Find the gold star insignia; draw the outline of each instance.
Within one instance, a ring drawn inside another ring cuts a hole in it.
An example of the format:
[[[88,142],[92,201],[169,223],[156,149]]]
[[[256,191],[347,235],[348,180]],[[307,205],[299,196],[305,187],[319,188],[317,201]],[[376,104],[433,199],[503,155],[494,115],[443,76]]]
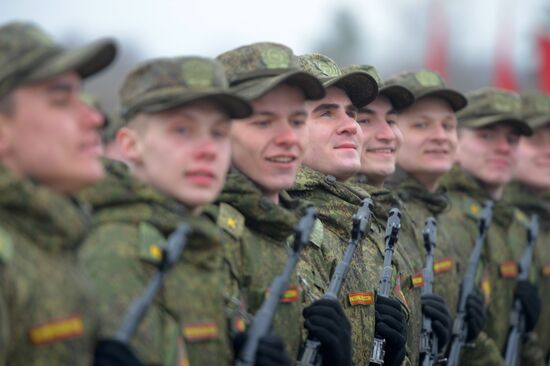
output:
[[[227,226],[233,229],[237,228],[236,227],[236,220],[230,217],[228,217],[226,222]]]

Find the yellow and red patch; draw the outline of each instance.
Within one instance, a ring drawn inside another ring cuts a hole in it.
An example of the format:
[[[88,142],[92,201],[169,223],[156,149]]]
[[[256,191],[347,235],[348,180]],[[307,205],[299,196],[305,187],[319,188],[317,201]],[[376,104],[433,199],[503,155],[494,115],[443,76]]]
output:
[[[82,318],[78,315],[73,315],[66,317],[53,319],[35,326],[30,329],[29,335],[31,342],[35,345],[43,345],[52,343],[58,341],[73,339],[81,337],[84,333],[84,324]]]
[[[485,305],[489,304],[491,295],[491,287],[489,271],[487,270],[486,270],[483,275],[481,281],[481,289],[483,294],[484,300]]]
[[[514,261],[505,261],[500,264],[499,268],[500,276],[503,278],[516,278],[518,274],[518,270],[517,263]]]
[[[411,276],[411,283],[414,288],[423,287],[424,283],[423,273],[418,273],[416,274]]]
[[[283,303],[289,303],[298,302],[299,300],[299,290],[297,286],[295,285],[289,285],[286,291],[285,291],[281,297],[280,302]],[[270,292],[269,288],[266,292],[266,298],[269,294]]]
[[[214,322],[205,322],[203,323],[192,323],[184,324],[182,328],[184,338],[189,342],[193,342],[204,341],[219,338],[219,330],[217,326]]]
[[[443,273],[452,271],[453,265],[453,261],[452,257],[446,257],[439,260],[435,261],[433,268],[435,274]]]
[[[357,292],[349,293],[348,296],[349,301],[352,306],[361,305],[370,305],[374,303],[374,295],[372,291],[368,291],[366,292]]]
[[[545,277],[550,276],[550,264],[545,264],[542,268],[542,275]]]
[[[244,332],[246,329],[246,324],[245,320],[241,317],[236,317],[234,320],[234,330],[238,332]]]

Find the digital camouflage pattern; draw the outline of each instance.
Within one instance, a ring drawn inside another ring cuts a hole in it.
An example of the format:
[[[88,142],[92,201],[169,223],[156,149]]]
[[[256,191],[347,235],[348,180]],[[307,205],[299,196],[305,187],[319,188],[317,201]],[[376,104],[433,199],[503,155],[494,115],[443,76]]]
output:
[[[6,95],[17,87],[29,83],[48,79],[68,71],[75,71],[83,78],[93,75],[108,66],[113,60],[117,51],[112,40],[101,40],[84,47],[69,51],[65,50],[41,29],[32,23],[18,22],[11,22],[0,26],[0,98]]]
[[[361,200],[370,196],[364,191],[336,181],[335,177],[317,172],[307,167],[302,167],[298,173],[295,185],[288,193],[293,197],[303,199],[311,203],[319,209],[319,218],[322,228],[317,228],[314,243],[304,252],[303,262],[300,266],[300,274],[307,281],[314,284],[318,293],[324,293],[327,288],[332,272],[343,256],[349,239],[352,226],[352,216],[360,206]],[[374,336],[374,295],[378,287],[380,272],[383,266],[384,238],[384,224],[374,217],[371,221],[369,234],[361,241],[361,246],[356,252],[344,285],[340,294],[340,302],[352,326],[353,361],[355,365],[368,365]],[[410,311],[401,292],[396,290],[395,295],[401,302],[408,321],[410,316]],[[396,274],[399,269],[395,263],[392,289],[396,287]],[[316,269],[316,278],[311,278],[311,269]],[[413,360],[406,360],[415,364],[416,354],[412,354]]]
[[[296,225],[304,207],[284,193],[279,194],[280,202],[279,206],[269,200],[251,180],[239,171],[233,169],[228,174],[224,188],[218,199],[219,206],[213,217],[226,234],[224,240],[225,258],[229,263],[241,288],[247,312],[252,316],[258,311],[265,298],[273,279],[282,273],[288,259],[289,251],[288,243],[292,242],[295,224]],[[292,275],[287,291],[277,309],[274,321],[274,333],[282,337],[292,358],[296,359],[301,342],[303,324],[302,313],[302,294],[296,273]]]
[[[547,191],[541,194],[537,194],[526,185],[518,183],[513,183],[508,186],[505,191],[504,198],[508,203],[522,210],[527,215],[537,214],[539,217],[539,234],[536,248],[534,253],[532,266],[536,267],[537,280],[537,284],[542,305],[539,320],[535,332],[540,339],[545,355],[548,355],[550,351],[550,308],[548,305],[550,302],[550,252],[548,248],[550,241],[550,192]]]
[[[520,92],[521,102],[521,114],[523,118],[529,125],[533,129],[538,128],[550,123],[550,96],[549,94],[537,91]]]
[[[496,359],[496,355],[504,348],[508,331],[510,313],[514,297],[514,290],[516,286],[517,269],[516,264],[523,252],[525,246],[526,236],[524,223],[517,218],[524,214],[502,201],[497,201],[493,209],[493,218],[482,253],[482,268],[479,276],[480,284],[487,306],[487,324],[484,330],[489,338],[494,342],[493,351],[476,348],[467,350],[463,361],[472,362],[482,355],[494,355],[495,359],[483,358],[486,365],[500,364],[504,361]],[[491,198],[478,180],[457,168],[456,166],[443,178],[442,183],[448,190],[451,201],[451,212],[449,213],[455,228],[459,228],[463,234],[455,238],[464,238],[461,242],[468,243],[474,243],[477,231],[477,222],[484,201]],[[523,362],[538,364],[542,362],[540,349],[536,344],[528,343],[522,355]],[[489,347],[490,341],[486,339],[485,346]],[[470,238],[463,237],[469,232]]]
[[[0,166],[0,321],[0,365],[22,366],[70,365],[85,366],[91,363],[98,326],[95,298],[90,286],[77,265],[76,250],[87,229],[87,219],[80,207],[67,197],[58,194],[43,186],[15,178]]]
[[[478,128],[490,125],[499,122],[505,121],[514,125],[520,134],[525,135],[532,135],[532,130],[521,115],[521,97],[515,92],[493,87],[487,87],[468,92],[466,94],[468,101],[468,106],[457,113],[460,126],[468,128]]]
[[[340,88],[345,91],[353,105],[359,108],[363,107],[374,100],[378,94],[378,83],[372,75],[362,70],[350,70],[344,73],[336,63],[328,57],[320,54],[314,53],[299,56],[300,64],[301,69],[314,75],[322,81],[325,88],[333,86]]]
[[[385,81],[385,85],[400,85],[411,91],[414,95],[416,101],[425,97],[436,97],[447,101],[455,112],[464,108],[468,103],[465,96],[461,93],[455,90],[448,88],[442,77],[435,71],[423,69],[415,72],[404,72],[393,75]]]
[[[316,100],[325,96],[324,87],[318,79],[309,73],[301,70],[299,61],[290,48],[281,44],[268,42],[260,42],[240,47],[226,52],[216,58],[224,65],[227,77],[232,90],[247,100],[254,100],[266,94],[281,84],[287,84],[300,88],[304,93],[306,100]]]
[[[139,328],[131,343],[138,356],[148,365],[204,364],[217,365],[231,365],[231,357],[223,292],[222,249],[218,229],[207,220],[188,215],[183,207],[152,188],[133,179],[124,165],[113,161],[106,161],[107,178],[103,182],[83,191],[80,198],[94,207],[93,226],[82,247],[79,256],[81,264],[93,281],[98,291],[99,308],[102,324],[100,337],[112,337],[118,329],[133,300],[141,296],[162,256],[162,249],[170,233],[183,221],[188,222],[193,231],[179,264],[173,267],[165,279],[163,287]]]
[[[127,122],[140,113],[149,113],[163,111],[180,106],[193,101],[208,99],[224,107],[229,117],[234,118],[244,118],[249,116],[252,112],[251,106],[244,100],[229,91],[224,68],[217,60],[201,57],[177,57],[151,60],[138,66],[128,74],[120,90],[120,109],[121,117]]]
[[[412,221],[412,217],[408,209],[399,198],[396,193],[385,188],[378,188],[373,186],[368,183],[368,178],[362,174],[358,174],[350,179],[347,183],[358,187],[367,192],[373,200],[374,204],[374,215],[382,224],[387,221],[389,211],[393,208],[399,208],[402,214],[401,221],[401,228],[399,232],[399,239],[395,249],[395,257],[399,267],[398,281],[409,309],[409,316],[407,332],[407,340],[408,354],[418,354],[422,315],[421,310],[420,288],[413,280],[417,274],[421,274],[424,266],[423,244],[419,241],[421,238],[422,225],[418,225]]]

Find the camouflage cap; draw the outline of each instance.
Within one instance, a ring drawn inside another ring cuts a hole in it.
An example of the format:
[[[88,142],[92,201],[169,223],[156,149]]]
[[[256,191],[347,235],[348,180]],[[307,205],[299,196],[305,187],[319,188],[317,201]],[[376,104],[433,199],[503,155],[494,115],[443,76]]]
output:
[[[116,47],[112,40],[105,39],[74,50],[65,50],[48,35],[34,24],[19,22],[12,22],[0,27],[0,97],[7,94],[18,86],[33,82],[46,80],[68,71],[75,71],[83,78],[93,75],[106,67],[112,62],[116,54]]]
[[[539,91],[528,91],[520,93],[521,101],[521,113],[523,117],[532,129],[536,129],[543,126],[550,124],[550,95]]]
[[[389,99],[393,107],[398,110],[403,109],[413,104],[415,100],[413,93],[404,86],[396,84],[388,84],[383,81],[375,67],[370,65],[353,65],[342,69],[342,73],[349,73],[355,71],[364,71],[373,77],[379,86],[379,95],[384,96]]]
[[[343,89],[350,99],[354,106],[361,108],[373,101],[378,96],[378,84],[374,77],[368,73],[362,70],[352,70],[348,72],[343,72],[337,64],[330,58],[320,54],[314,53],[299,56],[302,69],[313,74],[321,80],[326,88],[333,86]]]
[[[487,87],[465,93],[468,100],[468,106],[457,113],[460,127],[475,128],[479,128],[491,125],[497,123],[512,123],[521,135],[532,135],[532,130],[521,116],[521,99],[519,94],[508,90],[492,87]]]
[[[291,49],[281,44],[266,42],[261,42],[240,47],[220,54],[216,59],[224,65],[229,83],[233,91],[247,100],[254,100],[266,94],[281,84],[289,84],[302,90],[307,100],[317,100],[325,96],[325,91],[320,81],[312,75],[300,69],[299,61]]]
[[[226,111],[230,118],[244,118],[251,115],[252,109],[248,102],[230,91],[228,85],[223,66],[217,61],[209,58],[197,57],[177,57],[157,59],[142,64],[130,72],[123,83],[120,92],[120,103],[121,117],[127,121],[137,114],[143,112],[148,113],[165,111],[197,100],[209,100],[221,106]]]
[[[467,104],[467,99],[463,94],[455,90],[447,88],[446,84],[440,75],[436,72],[429,70],[420,70],[416,72],[403,72],[392,76],[385,81],[389,85],[400,85],[405,87],[411,91],[417,101],[424,97],[435,97],[440,98],[448,102],[452,109],[456,112],[464,108]]]

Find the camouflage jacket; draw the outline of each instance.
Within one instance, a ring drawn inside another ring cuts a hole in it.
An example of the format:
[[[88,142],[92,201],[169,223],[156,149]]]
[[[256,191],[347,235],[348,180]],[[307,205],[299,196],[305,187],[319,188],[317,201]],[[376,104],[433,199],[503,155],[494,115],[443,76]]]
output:
[[[289,248],[287,244],[292,238],[294,227],[301,215],[301,204],[283,192],[279,196],[279,206],[268,199],[250,179],[233,168],[227,176],[225,187],[218,199],[218,210],[211,214],[218,224],[226,233],[224,241],[225,257],[230,266],[231,272],[238,282],[248,314],[255,315],[265,298],[273,279],[282,273],[289,256]],[[296,273],[291,278],[288,289],[281,300],[274,321],[274,332],[282,337],[292,358],[296,359],[302,338],[302,295]]]
[[[181,263],[173,267],[167,276],[154,304],[148,311],[131,343],[143,362],[150,365],[173,365],[188,361],[190,365],[212,364],[231,364],[231,348],[228,341],[223,290],[222,251],[217,228],[207,220],[186,215],[184,208],[149,186],[140,183],[131,177],[125,166],[120,163],[107,162],[108,176],[103,182],[81,193],[80,197],[94,207],[93,227],[79,253],[80,261],[98,289],[99,309],[102,323],[101,337],[112,337],[118,329],[132,302],[142,294],[162,257],[162,249],[170,233],[183,221],[191,225],[193,232],[183,253]]]
[[[493,207],[493,218],[482,253],[482,268],[479,273],[480,286],[487,305],[487,324],[485,330],[488,338],[484,345],[488,347],[491,339],[494,343],[491,353],[496,358],[497,351],[502,352],[507,338],[509,315],[512,306],[516,284],[517,268],[516,262],[522,254],[525,244],[525,226],[517,217],[522,215],[511,206],[499,200]],[[464,243],[469,243],[471,251],[477,234],[477,221],[484,201],[491,198],[478,180],[455,167],[443,178],[442,183],[449,191],[451,202],[451,210],[448,217],[456,231],[452,236]],[[473,349],[470,355],[465,355],[464,359],[478,359],[480,350]],[[482,364],[500,364],[502,360],[492,359]],[[490,351],[484,350],[480,355],[486,355]]]
[[[544,346],[545,355],[550,353],[550,305],[550,264],[550,251],[548,247],[550,242],[550,191],[547,191],[541,195],[537,195],[526,186],[518,183],[513,183],[505,191],[504,200],[517,207],[528,215],[537,214],[539,217],[539,231],[537,243],[534,254],[532,265],[535,269],[537,279],[537,283],[542,304],[541,312],[535,333],[540,339],[540,344]]]
[[[347,246],[352,226],[352,217],[359,207],[362,199],[370,196],[365,191],[336,181],[334,177],[317,172],[307,167],[301,167],[295,185],[289,192],[291,196],[307,200],[319,209],[320,226],[316,233],[315,244],[305,251],[303,268],[308,267],[300,273],[305,277],[310,273],[309,269],[317,270],[317,279],[307,279],[310,284],[314,284],[318,293],[324,293],[328,286],[332,272],[337,264],[342,258]],[[362,240],[360,249],[356,251],[346,280],[340,294],[340,302],[352,325],[353,360],[355,365],[368,365],[372,348],[374,332],[374,294],[378,287],[380,273],[383,266],[384,240],[383,224],[374,215],[371,219],[370,230],[366,237]],[[408,318],[410,313],[401,290],[397,289],[395,294],[401,302]],[[392,283],[396,283],[398,268],[396,263]]]
[[[410,312],[407,334],[408,336],[407,340],[409,352],[419,353],[419,344],[422,316],[420,299],[422,282],[419,281],[424,265],[424,253],[423,246],[421,241],[423,226],[414,222],[410,212],[396,193],[385,188],[378,188],[368,184],[367,178],[361,174],[352,178],[348,183],[357,186],[369,193],[375,203],[374,208],[375,215],[382,223],[386,222],[390,209],[395,208],[399,208],[402,214],[401,221],[401,228],[399,234],[399,239],[395,249],[395,254],[399,267],[398,282],[402,290]]]
[[[0,332],[0,365],[24,366],[59,365],[90,365],[98,328],[94,297],[90,286],[77,266],[76,250],[86,231],[88,220],[78,205],[67,197],[56,193],[43,186],[15,178],[4,169],[0,167],[0,298]]]

